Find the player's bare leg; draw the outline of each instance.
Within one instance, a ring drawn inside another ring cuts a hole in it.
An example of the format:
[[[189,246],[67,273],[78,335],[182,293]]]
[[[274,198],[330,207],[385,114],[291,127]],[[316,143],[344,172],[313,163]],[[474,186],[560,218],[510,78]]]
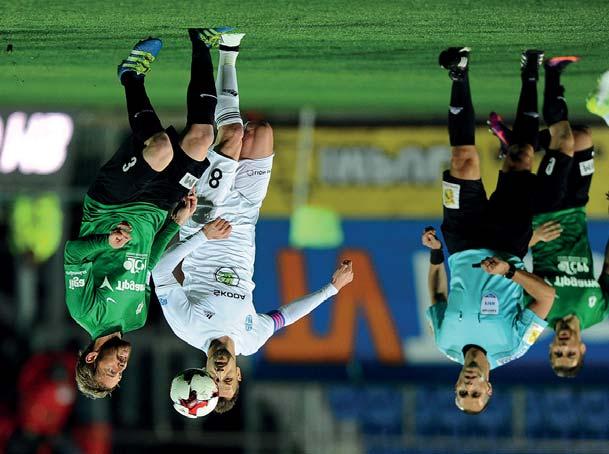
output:
[[[235,64],[239,51],[239,46],[244,34],[223,34],[220,40],[219,62],[217,71],[216,88],[218,95],[218,102],[215,114],[215,119],[218,130],[218,136],[213,150],[235,160],[239,160],[244,132],[243,125],[239,109],[239,96]]]
[[[439,61],[440,65],[449,71],[449,76],[452,81],[451,96],[448,117],[449,136],[451,145],[451,156],[450,175],[456,178],[466,180],[480,180],[480,165],[479,156],[475,144],[475,115],[471,97],[468,74],[469,48],[463,47],[454,47],[445,50],[440,54]]]
[[[168,135],[164,132],[160,132],[155,134],[144,142],[146,146],[142,151],[143,158],[150,166],[155,171],[159,172],[165,169],[171,161],[173,157],[173,149]]]
[[[265,121],[260,122],[249,122],[245,125],[245,129],[243,138],[241,151],[239,159],[260,159],[268,157],[273,154],[273,131],[269,123]]]

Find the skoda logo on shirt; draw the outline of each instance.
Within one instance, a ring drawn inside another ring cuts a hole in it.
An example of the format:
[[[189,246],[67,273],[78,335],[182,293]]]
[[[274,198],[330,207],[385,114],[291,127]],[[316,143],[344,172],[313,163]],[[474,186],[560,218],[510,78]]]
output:
[[[239,286],[240,279],[238,275],[234,269],[229,267],[221,267],[216,270],[215,274],[215,278],[217,282],[230,286]]]

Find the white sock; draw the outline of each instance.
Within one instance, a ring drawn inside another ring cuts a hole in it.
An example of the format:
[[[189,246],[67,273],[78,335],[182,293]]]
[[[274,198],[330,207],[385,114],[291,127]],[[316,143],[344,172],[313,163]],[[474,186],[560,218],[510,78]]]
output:
[[[238,54],[238,52],[220,50],[219,55],[220,55],[216,81],[216,88],[218,100],[215,112],[215,120],[217,127],[229,124],[234,124],[238,123],[243,125],[239,108],[239,100],[237,78],[235,65]]]

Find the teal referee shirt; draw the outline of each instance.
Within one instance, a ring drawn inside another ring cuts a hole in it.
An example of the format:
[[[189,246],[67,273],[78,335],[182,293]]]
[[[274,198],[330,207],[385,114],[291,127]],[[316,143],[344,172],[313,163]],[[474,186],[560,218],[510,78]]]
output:
[[[525,306],[525,296],[523,288],[511,280],[499,275],[492,275],[485,272],[480,268],[473,268],[471,264],[478,263],[488,257],[499,256],[497,252],[486,249],[472,249],[450,255],[448,260],[451,274],[448,302],[438,302],[427,310],[427,317],[433,329],[437,348],[451,359],[462,364],[464,363],[463,347],[470,344],[479,346],[486,350],[491,369],[503,365],[524,355],[548,324]],[[525,268],[523,262],[516,256],[508,255],[499,257],[513,264],[519,269]]]

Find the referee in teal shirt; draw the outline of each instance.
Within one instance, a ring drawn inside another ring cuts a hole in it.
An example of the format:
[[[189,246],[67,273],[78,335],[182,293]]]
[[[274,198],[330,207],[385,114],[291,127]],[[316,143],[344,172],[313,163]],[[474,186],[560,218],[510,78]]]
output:
[[[448,122],[451,147],[451,168],[443,173],[443,202],[444,210],[442,232],[449,252],[450,284],[447,279],[442,248],[433,228],[427,228],[422,237],[423,244],[431,249],[429,281],[432,303],[427,315],[432,327],[438,348],[451,359],[464,365],[455,386],[455,402],[458,408],[469,414],[477,414],[485,409],[493,392],[489,379],[490,370],[522,356],[537,339],[547,324],[545,319],[554,301],[555,290],[540,278],[524,270],[522,259],[527,251],[532,232],[533,196],[536,192],[537,180],[531,169],[539,125],[537,110],[537,87],[538,71],[544,52],[533,50],[525,51],[522,56],[521,73],[522,86],[514,128],[515,143],[509,149],[498,177],[496,190],[488,199],[481,179],[479,155],[474,143],[475,119],[468,78],[469,48],[449,48],[440,54],[440,65],[448,69],[452,87]],[[549,127],[552,137],[551,148],[569,147],[568,138]]]

